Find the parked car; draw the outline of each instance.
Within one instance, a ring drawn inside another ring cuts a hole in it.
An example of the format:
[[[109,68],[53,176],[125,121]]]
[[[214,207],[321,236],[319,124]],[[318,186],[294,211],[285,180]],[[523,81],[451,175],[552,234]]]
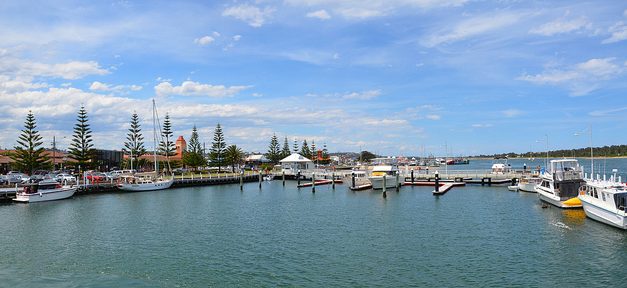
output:
[[[104,173],[98,172],[93,172],[86,175],[86,179],[93,183],[96,183],[103,182],[107,181],[107,177]]]
[[[30,178],[30,180],[37,182],[38,182],[44,179],[45,177],[49,172],[45,170],[38,170],[34,171]]]
[[[72,175],[64,173],[63,173],[56,175],[55,180],[60,183],[76,183],[76,177],[75,177]]]

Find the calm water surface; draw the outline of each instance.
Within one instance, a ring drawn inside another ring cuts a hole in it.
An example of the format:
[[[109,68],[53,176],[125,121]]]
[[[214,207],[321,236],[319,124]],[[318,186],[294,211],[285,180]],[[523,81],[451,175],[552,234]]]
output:
[[[346,186],[318,186],[315,195],[309,189],[296,189],[293,181],[283,188],[280,181],[264,182],[260,192],[256,183],[247,184],[241,193],[237,185],[175,189],[155,192],[90,195],[56,202],[0,206],[0,218],[3,222],[0,237],[0,287],[155,287],[258,286],[513,286],[601,286],[627,283],[627,232],[587,219],[581,210],[542,209],[535,194],[509,192],[503,187],[456,187],[444,196],[434,198],[429,187],[402,187],[400,193],[391,192],[385,200],[378,191],[349,192]]]

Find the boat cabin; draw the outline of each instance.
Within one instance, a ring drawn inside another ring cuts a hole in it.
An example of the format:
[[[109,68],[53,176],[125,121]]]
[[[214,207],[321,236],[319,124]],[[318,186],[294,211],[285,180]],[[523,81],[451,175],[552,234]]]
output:
[[[42,182],[31,184],[25,185],[24,188],[23,192],[26,194],[35,194],[43,190],[59,189],[63,186],[59,183],[55,181],[42,181]]]

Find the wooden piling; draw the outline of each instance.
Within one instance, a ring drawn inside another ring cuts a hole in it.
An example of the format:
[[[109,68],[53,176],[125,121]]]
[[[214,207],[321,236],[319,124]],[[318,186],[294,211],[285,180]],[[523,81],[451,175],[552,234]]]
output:
[[[282,171],[282,185],[285,186],[285,171]]]
[[[312,172],[312,193],[315,193],[315,173]]]
[[[333,171],[332,176],[332,188],[334,191],[335,187],[335,174]]]

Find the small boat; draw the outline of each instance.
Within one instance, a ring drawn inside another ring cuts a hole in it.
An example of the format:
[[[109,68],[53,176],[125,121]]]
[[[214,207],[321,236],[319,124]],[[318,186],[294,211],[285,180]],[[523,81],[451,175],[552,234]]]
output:
[[[383,189],[384,183],[386,188],[392,188],[396,187],[397,183],[397,173],[399,172],[397,167],[393,165],[378,165],[374,166],[371,174],[368,178],[370,180],[373,189]]]
[[[270,174],[263,176],[263,180],[266,181],[272,181],[274,179],[274,175]]]
[[[535,187],[541,183],[542,179],[538,177],[524,177],[522,178],[521,178],[516,186],[518,191],[528,192],[532,193],[536,193]]]
[[[616,177],[612,177],[610,181],[598,180],[588,180],[585,185],[581,186],[578,197],[582,204],[586,216],[594,220],[616,227],[627,230],[627,187],[625,184],[615,181]]]
[[[19,202],[23,202],[27,203],[48,201],[59,200],[69,198],[73,196],[77,190],[77,186],[64,186],[57,182],[52,180],[45,180],[38,183],[30,184],[24,186],[21,192],[16,193],[16,198],[12,200]]]
[[[581,208],[582,204],[578,197],[579,188],[586,183],[583,177],[583,170],[576,159],[563,159],[559,160],[551,160],[547,171],[545,171],[540,175],[541,183],[534,188],[537,193],[540,200],[561,208]]]
[[[515,192],[519,191],[519,186],[517,185],[512,185],[514,186],[509,186],[507,187],[509,191],[511,191]]]

